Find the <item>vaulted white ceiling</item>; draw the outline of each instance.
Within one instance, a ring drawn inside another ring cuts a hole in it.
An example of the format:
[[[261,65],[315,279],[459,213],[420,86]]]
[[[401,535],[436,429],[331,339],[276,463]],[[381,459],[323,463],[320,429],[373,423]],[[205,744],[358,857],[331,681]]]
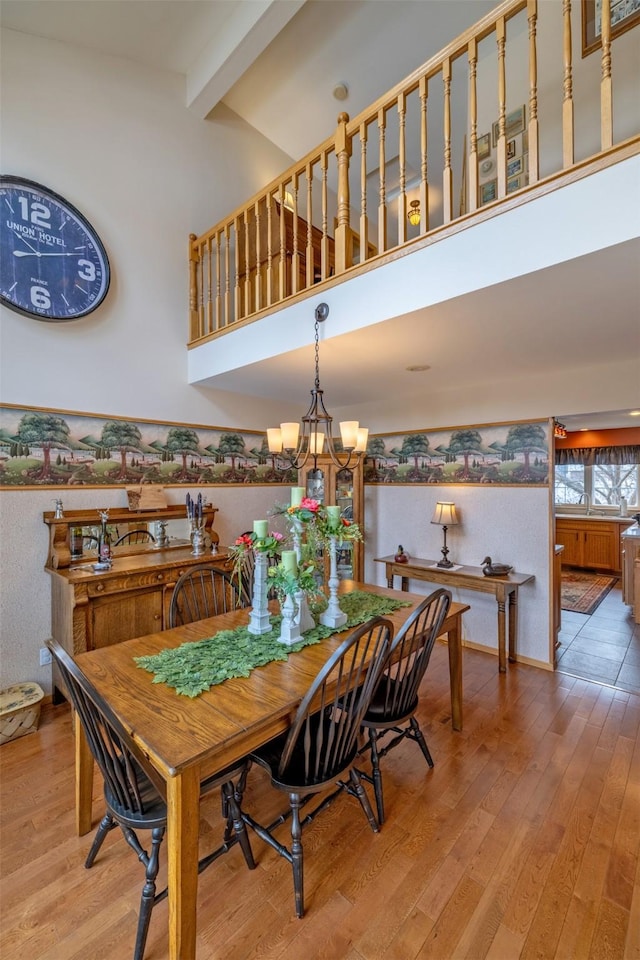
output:
[[[220,100],[294,159],[298,159],[333,132],[339,111],[355,116],[496,5],[489,0],[116,0],[1,0],[0,26],[77,45],[185,75],[185,107],[205,119]],[[328,386],[345,382],[340,357],[357,355],[361,361],[348,369],[349,390],[353,397],[365,396],[371,380],[381,378],[391,365],[403,371],[408,361],[431,363],[435,347],[441,352],[430,381],[450,379],[453,367],[467,364],[469,376],[479,376],[481,368],[476,362],[491,336],[493,369],[514,361],[551,370],[568,357],[583,363],[588,355],[602,363],[630,347],[637,352],[638,269],[629,269],[628,260],[639,260],[636,246],[617,258],[613,249],[595,264],[593,255],[555,267],[544,277],[533,274],[518,281],[519,290],[509,284],[405,316],[377,326],[374,338],[368,332],[350,333],[342,348],[328,345],[322,359]],[[536,292],[552,283],[555,303],[580,304],[580,338],[565,330],[562,344],[554,334],[554,317],[537,312]],[[502,337],[477,322],[479,298],[492,298],[484,316],[505,317],[515,301],[531,316],[529,324],[520,319],[520,331],[527,331],[527,342]],[[252,370],[250,379],[263,395],[279,395],[283,381],[282,364],[275,358]],[[416,332],[429,322],[429,355],[415,359]],[[465,330],[464,353],[444,335],[453,323]],[[346,85],[347,99],[337,101],[332,92],[338,83]],[[294,394],[298,387],[289,362],[287,380]],[[605,426],[629,422],[609,413]],[[309,368],[305,351],[297,368]],[[567,424],[576,428],[589,423],[574,420]],[[607,276],[606,291],[598,279]]]

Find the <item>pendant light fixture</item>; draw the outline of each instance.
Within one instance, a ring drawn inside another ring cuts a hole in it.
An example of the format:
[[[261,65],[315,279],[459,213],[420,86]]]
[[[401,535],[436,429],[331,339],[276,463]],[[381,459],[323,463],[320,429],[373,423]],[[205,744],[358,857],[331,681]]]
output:
[[[328,318],[329,308],[326,303],[320,303],[315,309],[315,379],[309,408],[300,423],[290,422],[281,423],[279,428],[267,428],[267,439],[270,452],[278,455],[294,468],[300,470],[312,456],[315,470],[317,466],[317,457],[326,452],[338,468],[348,467],[354,459],[358,460],[366,451],[368,439],[368,429],[361,427],[358,421],[340,421],[342,451],[336,449],[332,431],[332,418],[324,404],[319,372],[319,325]]]

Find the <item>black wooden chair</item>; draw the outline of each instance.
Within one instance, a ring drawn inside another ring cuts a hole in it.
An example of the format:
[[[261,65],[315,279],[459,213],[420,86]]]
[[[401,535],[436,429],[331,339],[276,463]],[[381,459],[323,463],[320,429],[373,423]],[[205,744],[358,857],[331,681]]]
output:
[[[86,869],[91,867],[108,832],[117,825],[145,868],[146,876],[142,893],[134,954],[134,960],[142,960],[153,907],[167,896],[167,889],[156,892],[160,848],[166,829],[167,811],[162,780],[76,663],[55,640],[49,640],[48,644],[64,681],[77,718],[81,724],[91,752],[103,775],[106,812],[99,826],[85,863]],[[201,797],[220,787],[226,824],[222,844],[199,862],[199,873],[239,842],[248,867],[253,870],[255,864],[241,809],[242,795],[248,764],[246,760],[224,770],[201,784]],[[137,835],[138,830],[151,830],[151,852],[142,847]]]
[[[250,602],[244,593],[240,591],[232,575],[210,564],[201,564],[191,568],[181,575],[175,585],[170,604],[169,615],[169,627],[175,627],[248,606]]]
[[[145,529],[137,529],[123,534],[120,538],[115,541],[114,546],[144,543],[155,543],[156,539],[150,531]]]
[[[361,776],[374,786],[379,824],[384,823],[384,807],[382,781],[379,760],[406,738],[417,741],[430,768],[435,766],[415,714],[419,701],[419,687],[429,663],[433,647],[450,607],[452,593],[440,588],[428,596],[415,610],[395,637],[383,675],[363,718],[363,726],[368,732],[367,748],[371,750],[372,776],[361,772]],[[380,749],[378,742],[379,735],[384,736],[393,732],[397,735]]]
[[[302,828],[341,791],[345,790],[359,800],[372,830],[379,830],[367,795],[354,764],[357,760],[361,722],[385,664],[393,634],[393,623],[379,617],[354,630],[337,649],[319,672],[301,703],[291,728],[252,754],[251,759],[270,773],[272,786],[288,794],[291,809],[266,828],[258,823],[244,810],[243,817],[256,833],[292,865],[296,914],[300,919],[304,913]],[[331,789],[333,793],[301,823],[300,808],[313,795]],[[291,815],[291,848],[280,843],[273,834],[275,827],[285,821]]]

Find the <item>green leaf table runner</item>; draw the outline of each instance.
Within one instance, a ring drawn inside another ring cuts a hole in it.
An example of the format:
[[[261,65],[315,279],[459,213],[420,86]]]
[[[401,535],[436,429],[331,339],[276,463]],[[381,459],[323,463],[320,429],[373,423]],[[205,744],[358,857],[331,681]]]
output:
[[[192,698],[227,679],[238,677],[248,677],[252,670],[273,661],[285,661],[289,653],[298,651],[309,645],[317,643],[340,631],[320,625],[305,633],[297,644],[287,646],[279,642],[281,616],[271,616],[272,630],[269,634],[253,635],[244,625],[233,630],[224,630],[211,637],[199,641],[183,643],[180,647],[163,650],[159,654],[133,658],[138,666],[154,674],[153,683],[164,683],[175,688],[177,693]],[[352,628],[377,616],[388,614],[402,607],[411,606],[411,601],[403,601],[362,591],[354,591],[340,597],[340,607],[347,615],[347,625],[343,629]]]

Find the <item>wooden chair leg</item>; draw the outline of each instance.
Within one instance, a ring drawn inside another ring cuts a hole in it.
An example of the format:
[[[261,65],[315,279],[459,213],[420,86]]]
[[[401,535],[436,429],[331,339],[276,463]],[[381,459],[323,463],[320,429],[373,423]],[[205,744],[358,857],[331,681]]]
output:
[[[304,894],[303,871],[303,849],[301,837],[302,833],[300,819],[300,795],[291,793],[289,797],[292,817],[291,828],[292,845],[291,850],[296,916],[301,919],[304,915]]]
[[[381,827],[385,820],[382,779],[380,768],[377,744],[377,731],[373,728],[369,728],[369,740],[373,777],[372,777],[375,794],[378,819],[378,823]]]
[[[418,722],[414,715],[410,719],[411,728],[413,732],[414,738],[419,745],[430,769],[434,767],[434,762],[428,749],[425,739]]]
[[[151,916],[151,912],[155,903],[156,887],[155,881],[159,870],[159,851],[165,832],[165,827],[159,827],[152,830],[152,838],[151,851],[146,864],[146,879],[141,898],[138,924],[134,954],[134,960],[142,960],[144,952]]]
[[[375,817],[367,794],[361,782],[360,774],[353,767],[350,772],[350,778],[353,791],[358,798],[373,832],[379,832],[379,827]]]
[[[108,832],[116,827],[117,823],[109,813],[106,813],[99,825],[92,845],[85,861],[85,866],[88,870],[92,866],[96,856],[100,849]]]

